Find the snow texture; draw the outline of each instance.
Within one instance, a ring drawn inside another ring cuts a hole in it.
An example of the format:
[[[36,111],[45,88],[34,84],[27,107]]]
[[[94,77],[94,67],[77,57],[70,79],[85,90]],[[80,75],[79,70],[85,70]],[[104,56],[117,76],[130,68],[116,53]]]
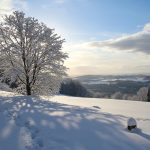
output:
[[[18,95],[14,93],[1,91],[0,92],[0,150],[69,150],[140,150],[150,150],[150,116],[149,118],[150,110],[150,103],[142,102],[135,102],[111,100],[80,98],[76,98],[64,96],[48,97],[41,97],[39,98],[35,97]],[[127,121],[130,117],[134,117],[138,123],[138,128],[130,132],[126,129],[126,125]]]
[[[12,89],[10,88],[9,87],[7,84],[3,83],[0,82],[0,90],[5,91],[12,92]]]
[[[128,121],[128,126],[137,126],[137,123],[135,119],[133,118],[129,118]]]

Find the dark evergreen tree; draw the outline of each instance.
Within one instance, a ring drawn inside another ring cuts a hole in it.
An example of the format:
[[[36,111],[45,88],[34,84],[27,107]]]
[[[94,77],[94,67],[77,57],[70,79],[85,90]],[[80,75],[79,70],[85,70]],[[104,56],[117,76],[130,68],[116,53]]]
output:
[[[79,81],[70,79],[66,79],[66,80],[62,82],[60,90],[60,94],[62,94],[72,96],[86,97],[90,97],[90,93]]]
[[[150,102],[150,84],[148,88],[147,101]]]

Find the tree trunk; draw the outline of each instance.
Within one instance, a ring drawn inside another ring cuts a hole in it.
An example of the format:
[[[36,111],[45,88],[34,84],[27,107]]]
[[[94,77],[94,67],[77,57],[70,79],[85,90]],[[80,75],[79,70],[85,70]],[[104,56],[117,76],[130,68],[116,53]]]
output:
[[[147,101],[150,102],[150,85],[148,88]]]
[[[26,93],[27,95],[31,95],[31,87],[29,82],[29,78],[30,77],[26,76]]]
[[[27,84],[26,87],[26,93],[27,95],[31,95],[31,89],[30,85]]]

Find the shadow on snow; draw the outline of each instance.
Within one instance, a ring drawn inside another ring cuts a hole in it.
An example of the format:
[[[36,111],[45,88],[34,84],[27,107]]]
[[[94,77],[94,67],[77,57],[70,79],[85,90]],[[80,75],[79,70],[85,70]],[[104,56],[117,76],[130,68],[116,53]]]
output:
[[[127,150],[134,149],[139,150],[142,148],[139,142],[133,140],[128,136],[128,132],[124,131],[125,127],[121,122],[121,120],[125,120],[127,118],[124,116],[114,115],[106,113],[103,113],[98,110],[88,108],[84,108],[52,102],[28,96],[16,96],[12,97],[0,97],[0,109],[1,117],[8,116],[4,118],[5,122],[0,122],[1,135],[0,136],[0,148],[9,150],[9,146],[12,144],[15,150],[20,149],[18,150],[24,149],[31,150],[35,149],[56,150],[98,150],[102,149],[104,150],[115,149],[113,150],[120,149]],[[141,132],[143,131],[139,131],[135,134],[144,138],[150,141],[150,136]],[[149,149],[150,145],[144,148]]]

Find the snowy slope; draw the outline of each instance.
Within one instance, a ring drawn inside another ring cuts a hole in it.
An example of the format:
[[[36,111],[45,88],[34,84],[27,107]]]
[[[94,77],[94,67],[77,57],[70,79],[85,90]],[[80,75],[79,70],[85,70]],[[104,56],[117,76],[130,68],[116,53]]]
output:
[[[48,97],[35,98],[35,97],[17,95],[17,94],[8,92],[0,91],[0,150],[102,150],[150,150],[150,103],[142,102],[121,101],[113,100],[94,99],[80,98],[76,98],[64,96],[57,96],[52,98]],[[138,129],[131,133],[126,130],[126,124],[129,117],[134,117],[136,120],[138,125]]]

